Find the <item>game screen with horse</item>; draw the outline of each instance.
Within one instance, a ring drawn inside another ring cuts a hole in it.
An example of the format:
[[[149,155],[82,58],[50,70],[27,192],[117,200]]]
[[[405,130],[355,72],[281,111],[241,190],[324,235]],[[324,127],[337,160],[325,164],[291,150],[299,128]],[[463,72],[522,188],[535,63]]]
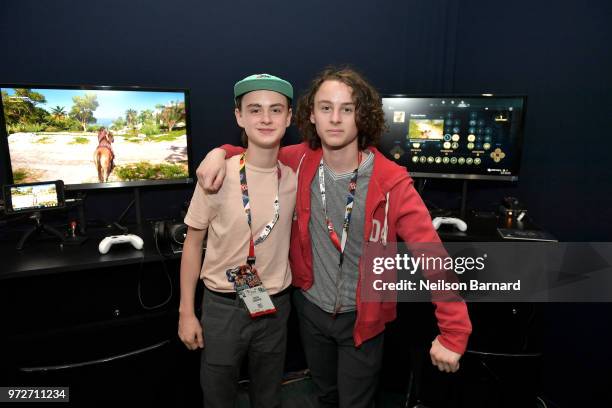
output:
[[[188,156],[188,99],[185,91],[126,89],[102,89],[94,87],[90,89],[1,87],[3,117],[6,133],[0,132],[7,139],[13,183],[26,183],[50,180],[63,180],[65,185],[110,186],[118,182],[128,185],[136,181],[176,181],[189,179]]]

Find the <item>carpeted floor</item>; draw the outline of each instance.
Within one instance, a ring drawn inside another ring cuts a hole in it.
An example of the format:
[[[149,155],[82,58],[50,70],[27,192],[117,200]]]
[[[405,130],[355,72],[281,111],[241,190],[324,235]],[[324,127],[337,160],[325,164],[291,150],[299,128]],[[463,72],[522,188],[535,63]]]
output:
[[[317,406],[313,392],[314,392],[311,380],[308,376],[301,376],[293,380],[286,381],[282,389],[282,408],[316,408]],[[386,393],[381,393],[377,406],[383,408],[405,408],[405,395]],[[248,393],[248,382],[242,382],[236,407],[239,408],[250,408]]]

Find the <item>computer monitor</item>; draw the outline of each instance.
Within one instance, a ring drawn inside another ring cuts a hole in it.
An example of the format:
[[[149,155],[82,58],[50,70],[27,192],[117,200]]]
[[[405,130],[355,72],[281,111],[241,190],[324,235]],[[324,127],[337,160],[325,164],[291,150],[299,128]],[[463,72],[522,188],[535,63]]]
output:
[[[526,96],[498,96],[485,94],[476,96],[458,95],[424,96],[388,95],[382,98],[383,107],[388,131],[383,135],[380,145],[381,151],[388,157],[409,170],[411,176],[419,178],[440,178],[501,180],[514,181],[518,180],[523,138],[523,124]]]
[[[170,184],[186,184],[192,182],[189,93],[184,89],[161,89],[134,87],[88,86],[62,86],[11,84],[1,86],[0,148],[5,151],[10,183],[17,184],[57,180],[63,180],[66,190],[78,190]]]

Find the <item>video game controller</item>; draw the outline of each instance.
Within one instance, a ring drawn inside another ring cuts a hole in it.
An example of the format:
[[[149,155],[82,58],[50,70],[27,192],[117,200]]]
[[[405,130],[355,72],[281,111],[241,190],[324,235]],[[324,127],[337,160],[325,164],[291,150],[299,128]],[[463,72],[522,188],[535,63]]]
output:
[[[438,230],[441,224],[442,225],[443,224],[454,225],[458,230],[463,232],[467,230],[467,224],[462,220],[458,218],[450,217],[435,217],[432,221],[435,229]]]
[[[125,243],[131,243],[134,248],[139,250],[143,248],[143,242],[142,238],[136,235],[132,234],[123,234],[125,235],[106,236],[99,244],[99,251],[101,254],[105,254],[109,252],[110,247],[116,244]]]

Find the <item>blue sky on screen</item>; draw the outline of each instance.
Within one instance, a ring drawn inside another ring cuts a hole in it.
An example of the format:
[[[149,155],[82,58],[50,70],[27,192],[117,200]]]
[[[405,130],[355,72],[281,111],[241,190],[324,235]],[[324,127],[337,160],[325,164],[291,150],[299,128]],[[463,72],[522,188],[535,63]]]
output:
[[[91,90],[69,89],[38,89],[32,88],[31,90],[45,96],[46,104],[37,105],[49,111],[56,106],[62,106],[68,114],[73,104],[72,98],[75,96],[83,96],[87,93],[91,93],[96,94],[99,105],[93,115],[98,119],[110,119],[114,120],[120,117],[125,117],[125,112],[129,109],[133,109],[139,112],[148,109],[154,111],[157,104],[165,105],[172,101],[177,101],[184,102],[184,94],[181,92],[157,92],[129,90],[131,91],[113,90]],[[10,95],[14,95],[14,89],[10,88],[2,88]]]

